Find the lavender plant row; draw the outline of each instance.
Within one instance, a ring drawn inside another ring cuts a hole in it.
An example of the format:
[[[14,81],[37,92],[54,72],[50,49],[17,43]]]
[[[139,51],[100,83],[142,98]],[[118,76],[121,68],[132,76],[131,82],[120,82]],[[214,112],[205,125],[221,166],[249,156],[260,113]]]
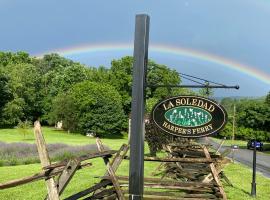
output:
[[[1,142],[0,140],[0,166],[19,165],[35,163],[39,163],[39,159],[37,149],[35,144],[23,143],[9,143]],[[59,143],[55,143],[57,144],[48,144],[47,146],[49,153],[49,154],[51,161],[58,161],[90,153],[97,152],[98,150],[96,144],[92,144],[80,146],[73,146],[65,144]],[[106,147],[104,148],[107,150],[110,148]]]

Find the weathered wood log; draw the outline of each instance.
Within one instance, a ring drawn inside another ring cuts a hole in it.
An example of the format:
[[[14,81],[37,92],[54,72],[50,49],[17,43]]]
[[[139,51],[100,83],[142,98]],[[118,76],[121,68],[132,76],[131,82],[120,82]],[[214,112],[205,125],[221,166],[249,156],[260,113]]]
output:
[[[21,185],[35,181],[36,181],[50,177],[60,174],[63,171],[64,167],[60,167],[55,169],[54,169],[50,172],[49,173],[45,171],[34,175],[22,178],[9,181],[5,183],[1,183],[0,185],[0,189],[5,189],[18,186]]]
[[[167,185],[177,186],[181,186],[185,187],[189,186],[200,187],[212,187],[216,185],[211,183],[195,182],[178,182],[168,179],[163,179],[155,178],[145,177],[144,179],[144,183],[155,183]],[[123,181],[128,181],[129,179],[129,177],[127,176],[117,176],[117,179]],[[100,177],[103,179],[109,179],[110,181],[110,177],[109,176]]]
[[[73,200],[81,198],[101,188],[110,184],[111,184],[111,180],[103,180],[103,181],[97,184],[96,184],[93,186],[82,191],[72,195],[64,199],[67,200]]]
[[[111,162],[111,166],[114,172],[116,172],[119,166],[126,155],[129,149],[129,145],[123,144],[120,148],[118,152],[117,152],[113,158],[113,160]],[[107,171],[104,176],[108,176],[109,174]]]
[[[89,197],[85,198],[85,200],[101,199],[103,199],[105,197],[113,195],[115,192],[116,194],[115,188],[111,188],[109,189],[105,189],[98,193],[96,193],[93,195]]]
[[[191,198],[201,198],[209,200],[216,199],[218,199],[215,195],[207,193],[190,194],[188,193],[180,193],[176,191],[168,191],[164,192],[152,191],[144,191],[144,197],[159,197],[159,199],[167,199],[165,200],[172,198],[181,198],[187,200],[189,200]],[[128,194],[128,190],[122,190],[126,193],[124,194],[127,195]]]
[[[50,161],[45,141],[43,135],[41,131],[41,126],[38,120],[34,124],[34,132],[36,140],[36,144],[37,146],[38,152],[42,167],[45,167],[51,164]],[[53,177],[46,179],[46,183],[48,194],[49,199],[52,200],[59,200],[59,196],[57,187],[53,178]]]
[[[178,189],[188,191],[206,192],[212,193],[210,192],[214,191],[210,188],[199,187],[187,186],[170,185],[162,184],[148,183],[144,183],[144,187],[146,188],[161,189],[175,189],[173,190]],[[128,187],[128,184],[123,183],[123,185],[121,182],[120,186],[123,187]]]
[[[58,175],[63,171],[65,167],[63,166],[59,166],[61,167],[53,168],[55,169],[45,171],[35,174],[34,175],[22,178],[9,181],[5,183],[0,183],[0,189],[5,189],[9,188],[14,187],[28,183],[40,180],[45,179]],[[79,169],[86,167],[91,166],[92,166],[92,163],[86,163],[81,165],[80,164]]]
[[[111,180],[115,189],[116,192],[119,200],[124,200],[124,196],[121,190],[120,186],[116,177],[115,172],[110,163],[108,158],[106,157],[103,158],[105,163],[107,167],[107,171],[111,178]],[[96,140],[96,143],[100,152],[103,152],[104,151],[104,147],[102,143],[99,139],[98,137]]]
[[[107,150],[109,151],[97,152],[86,155],[83,155],[76,158],[77,160],[81,162],[87,160],[100,157],[109,157],[114,154],[118,152],[114,150]],[[43,169],[52,169],[57,167],[66,166],[69,161],[70,160],[65,160],[57,163],[51,164],[47,166],[43,167]]]
[[[191,198],[202,198],[213,199],[217,199],[217,197],[215,195],[207,193],[190,194],[182,193],[171,192],[167,192],[163,193],[165,192],[149,191],[144,191],[144,195],[151,195],[165,197],[165,196],[186,198],[188,199]]]
[[[214,160],[210,158],[211,159],[205,158],[166,158],[150,157],[145,157],[144,160],[147,161],[165,162],[173,162],[190,163],[210,163],[214,162]]]
[[[221,182],[220,181],[218,175],[218,173],[213,163],[210,163],[210,167],[212,174],[213,178],[217,184],[220,192],[221,193],[224,200],[228,199],[227,198]],[[206,158],[211,159],[210,155],[206,147],[204,145],[203,150],[205,153]]]
[[[58,188],[58,192],[60,196],[64,190],[71,179],[75,173],[77,169],[81,162],[76,159],[71,159],[73,160],[70,160],[61,173],[56,183]]]
[[[163,196],[151,195],[144,195],[144,200],[153,200],[151,199],[160,200],[165,200],[163,199],[170,200],[188,200],[186,199],[191,200],[210,200],[207,198],[195,198],[197,197],[193,198],[188,198],[182,197],[184,198],[178,197]]]

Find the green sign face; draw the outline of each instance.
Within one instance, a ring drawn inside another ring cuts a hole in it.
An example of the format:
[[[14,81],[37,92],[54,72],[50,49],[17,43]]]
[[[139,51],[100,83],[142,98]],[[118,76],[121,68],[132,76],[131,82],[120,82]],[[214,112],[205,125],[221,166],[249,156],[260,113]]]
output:
[[[227,114],[223,107],[213,100],[202,97],[196,96],[177,96],[162,101],[155,105],[154,109],[152,111],[152,118],[154,122],[159,128],[168,133],[179,136],[184,137],[200,137],[209,135],[214,133],[222,129],[225,125],[227,121]]]
[[[184,107],[179,107],[168,110],[165,114],[165,118],[170,122],[173,124],[180,126],[187,127],[193,127],[200,126],[206,124],[210,121],[212,120],[212,118],[211,114],[207,111],[203,110],[203,109],[191,106],[182,106]]]

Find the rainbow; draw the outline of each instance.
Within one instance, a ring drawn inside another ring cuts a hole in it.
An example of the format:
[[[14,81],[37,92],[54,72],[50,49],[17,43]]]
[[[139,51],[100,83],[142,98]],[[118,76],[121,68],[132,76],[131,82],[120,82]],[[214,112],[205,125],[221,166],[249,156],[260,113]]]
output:
[[[153,52],[157,53],[168,54],[182,57],[186,57],[192,59],[198,59],[202,61],[211,63],[219,65],[225,67],[229,69],[234,70],[247,75],[251,77],[255,78],[265,83],[270,85],[270,75],[260,70],[255,67],[244,64],[239,63],[233,60],[230,60],[226,58],[204,52],[199,51],[191,49],[171,46],[156,44],[151,44],[149,47],[149,53]],[[46,54],[53,52],[63,56],[80,55],[80,54],[89,53],[107,52],[114,51],[128,51],[132,52],[134,46],[130,44],[122,44],[116,43],[118,44],[109,44],[87,45],[73,46],[73,47],[61,49],[57,49],[39,54],[34,56],[41,57]]]

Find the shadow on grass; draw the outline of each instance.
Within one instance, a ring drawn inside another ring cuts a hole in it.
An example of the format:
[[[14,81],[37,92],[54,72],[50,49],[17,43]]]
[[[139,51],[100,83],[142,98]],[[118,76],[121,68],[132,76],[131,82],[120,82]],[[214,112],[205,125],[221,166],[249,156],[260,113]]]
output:
[[[21,140],[23,141],[35,141],[35,138],[25,138],[23,139]]]
[[[122,134],[102,134],[97,136],[98,137],[104,139],[125,139],[125,136]],[[55,132],[62,133],[69,135],[78,135],[85,136],[85,135],[78,132],[72,132],[68,133],[67,131],[58,129],[52,129],[51,131]]]
[[[240,191],[241,191],[247,195],[250,195],[250,193],[243,189],[236,186],[228,186],[228,187],[236,189]]]
[[[102,139],[124,139],[125,138],[124,135],[120,134],[115,135],[111,134],[107,134],[109,135],[100,135],[99,137]]]

